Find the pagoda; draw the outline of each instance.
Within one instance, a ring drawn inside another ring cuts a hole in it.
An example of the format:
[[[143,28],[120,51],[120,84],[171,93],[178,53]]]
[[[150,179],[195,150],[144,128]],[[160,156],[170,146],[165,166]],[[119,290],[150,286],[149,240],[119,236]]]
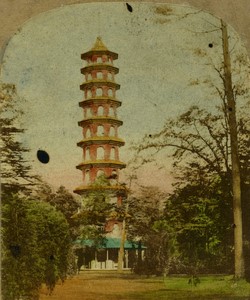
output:
[[[117,116],[118,109],[121,105],[121,101],[116,98],[116,92],[121,86],[115,82],[115,76],[120,70],[112,64],[118,57],[117,53],[109,51],[102,41],[100,37],[98,37],[93,47],[90,51],[84,53],[80,56],[85,62],[84,66],[81,71],[85,78],[84,82],[80,85],[80,89],[84,92],[84,99],[78,104],[83,110],[83,119],[77,124],[82,127],[83,139],[76,144],[83,149],[83,160],[76,168],[82,171],[83,179],[83,184],[75,189],[74,192],[81,195],[88,195],[98,190],[107,192],[111,201],[119,206],[122,204],[122,200],[127,197],[127,190],[123,185],[119,183],[119,171],[127,166],[119,160],[119,148],[126,143],[118,136],[118,129],[123,123]],[[92,269],[113,269],[117,268],[118,263],[118,253],[121,243],[123,225],[121,221],[117,220],[117,214],[111,215],[106,220],[105,229],[105,243],[99,248],[92,251],[92,240],[77,240],[76,243],[81,246],[85,254],[84,259],[84,267]],[[138,246],[135,242],[124,241],[124,246],[125,254],[123,266],[131,269]],[[105,177],[104,184],[96,184],[100,176]]]
[[[117,110],[121,105],[121,101],[117,100],[116,96],[116,92],[121,86],[115,82],[115,76],[120,70],[112,64],[118,58],[118,54],[110,51],[106,48],[99,36],[91,50],[81,55],[81,59],[85,61],[85,65],[80,71],[84,75],[85,79],[84,83],[80,85],[80,89],[84,92],[84,100],[78,104],[83,110],[83,114],[84,118],[77,124],[82,127],[83,139],[76,144],[83,149],[83,161],[76,167],[82,171],[83,177],[83,185],[76,188],[74,192],[80,194],[85,194],[97,189],[96,185],[93,185],[98,177],[102,175],[109,179],[111,184],[106,186],[102,186],[101,189],[114,190],[121,202],[121,197],[124,192],[124,187],[119,184],[119,171],[127,165],[119,160],[119,148],[125,144],[123,140],[118,135],[118,129],[123,123],[117,116]]]

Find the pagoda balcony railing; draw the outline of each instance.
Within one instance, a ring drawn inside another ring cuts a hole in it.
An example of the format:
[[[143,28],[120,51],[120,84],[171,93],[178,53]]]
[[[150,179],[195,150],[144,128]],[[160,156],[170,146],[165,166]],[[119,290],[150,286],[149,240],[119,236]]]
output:
[[[90,124],[97,123],[106,123],[115,124],[119,126],[121,126],[123,123],[124,122],[114,117],[106,116],[108,117],[102,116],[92,116],[94,117],[89,117],[85,119],[78,122],[78,125],[82,127]]]
[[[84,74],[87,72],[87,73],[92,70],[104,70],[113,71],[116,75],[119,71],[119,69],[118,68],[113,66],[112,64],[105,63],[101,64],[99,63],[95,63],[93,64],[89,64],[86,66],[82,68],[81,69],[81,73]]]
[[[122,102],[118,100],[114,97],[110,96],[98,96],[94,97],[91,97],[80,102],[79,101],[79,106],[82,107],[90,105],[92,103],[97,104],[101,104],[110,103],[114,104],[118,107],[121,106]]]
[[[116,90],[120,89],[120,85],[116,83],[113,81],[106,80],[102,79],[92,79],[92,80],[84,82],[84,83],[80,85],[80,89],[84,90],[86,88],[92,88],[93,86],[97,87],[102,86],[107,86],[113,88],[117,89]]]
[[[100,145],[104,144],[108,144],[120,146],[123,146],[125,143],[123,139],[117,137],[105,136],[94,136],[96,137],[92,137],[86,138],[77,143],[77,146],[81,147],[85,145],[100,144]]]

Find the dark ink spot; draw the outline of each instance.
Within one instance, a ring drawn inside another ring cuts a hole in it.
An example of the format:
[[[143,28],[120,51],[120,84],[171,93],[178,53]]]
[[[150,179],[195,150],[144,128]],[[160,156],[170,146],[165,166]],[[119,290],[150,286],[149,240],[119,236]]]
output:
[[[132,6],[130,4],[126,3],[127,8],[129,12],[132,12],[133,10]]]
[[[149,135],[150,139],[152,136],[150,133]]]
[[[228,109],[231,113],[233,109],[230,107]]]
[[[11,252],[11,253],[14,257],[18,257],[20,255],[21,251],[21,247],[18,245],[10,245],[9,248]]]
[[[37,153],[37,157],[40,162],[46,164],[48,163],[50,158],[49,159],[49,155],[46,151],[42,150],[38,150]]]
[[[209,48],[213,48],[213,43],[210,43],[208,44]]]

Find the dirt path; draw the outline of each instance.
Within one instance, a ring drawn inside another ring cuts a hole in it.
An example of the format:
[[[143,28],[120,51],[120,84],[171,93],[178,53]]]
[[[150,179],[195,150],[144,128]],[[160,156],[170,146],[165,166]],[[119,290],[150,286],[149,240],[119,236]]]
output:
[[[51,296],[46,295],[46,291],[44,288],[41,292],[40,300],[114,300],[129,299],[134,300],[127,295],[134,292],[147,291],[153,291],[158,290],[165,287],[164,286],[163,282],[159,280],[147,280],[147,282],[139,278],[135,278],[133,275],[129,274],[120,275],[114,272],[105,272],[83,271],[78,275],[72,278],[67,280],[63,285],[57,285]]]

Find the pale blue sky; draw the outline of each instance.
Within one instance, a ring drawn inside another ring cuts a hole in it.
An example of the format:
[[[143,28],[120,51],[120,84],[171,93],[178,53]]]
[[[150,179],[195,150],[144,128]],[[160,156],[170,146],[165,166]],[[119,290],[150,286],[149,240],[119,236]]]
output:
[[[153,133],[161,128],[166,118],[175,116],[194,104],[212,109],[220,102],[205,87],[189,86],[189,81],[198,78],[214,77],[212,69],[204,63],[208,61],[194,55],[194,49],[199,48],[217,61],[221,54],[220,30],[204,34],[194,34],[193,32],[210,31],[216,29],[213,24],[219,26],[219,20],[204,12],[198,12],[186,6],[168,5],[173,11],[170,16],[155,14],[156,4],[132,3],[133,13],[128,12],[125,3],[91,3],[65,6],[39,15],[26,22],[10,41],[4,56],[1,80],[16,84],[19,96],[26,99],[21,104],[25,113],[21,120],[23,125],[27,130],[24,136],[24,142],[31,150],[29,157],[36,171],[54,185],[62,184],[71,190],[81,184],[81,172],[74,168],[80,163],[82,155],[81,149],[75,145],[82,137],[81,129],[76,123],[84,117],[77,103],[83,99],[83,95],[78,86],[84,81],[79,69],[84,65],[80,58],[81,53],[88,51],[93,45],[97,36],[101,36],[104,43],[112,51],[118,53],[119,57],[115,64],[121,70],[115,80],[122,85],[116,96],[123,102],[119,110],[119,118],[125,122],[118,133],[126,142],[126,146],[121,148],[121,160],[127,162],[131,156],[130,143],[142,138],[144,134]],[[148,181],[164,184],[169,179],[169,160],[165,159],[166,168]],[[50,154],[50,164],[44,165],[37,161],[36,152],[39,148],[45,150]],[[237,36],[231,31],[231,45],[235,43]],[[142,174],[151,173],[149,167]],[[208,43],[213,43],[213,48],[208,47]],[[240,42],[234,49],[241,48]],[[188,12],[188,17],[182,17]]]

